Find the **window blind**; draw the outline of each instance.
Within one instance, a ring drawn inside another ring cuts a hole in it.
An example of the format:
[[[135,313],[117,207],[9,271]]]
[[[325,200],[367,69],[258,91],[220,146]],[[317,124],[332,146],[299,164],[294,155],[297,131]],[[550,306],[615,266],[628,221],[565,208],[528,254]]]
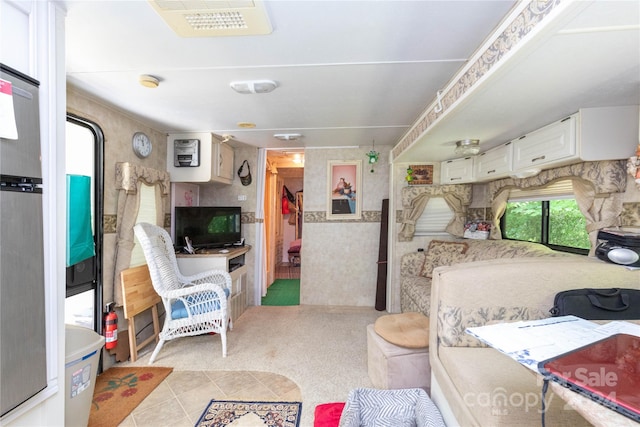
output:
[[[143,183],[140,187],[140,204],[138,214],[136,219],[136,223],[145,222],[152,224],[156,224],[155,188],[155,186],[150,186]],[[142,248],[137,239],[134,237],[135,244],[131,256],[130,267],[133,267],[146,264],[146,260]]]
[[[415,235],[425,235],[445,233],[445,228],[454,216],[454,213],[446,202],[444,198],[440,197],[432,197],[429,200],[422,214],[415,224]]]
[[[574,198],[572,183],[572,180],[568,179],[559,181],[558,181],[544,187],[540,187],[528,189],[512,189],[511,188],[508,201],[534,201],[559,199]]]

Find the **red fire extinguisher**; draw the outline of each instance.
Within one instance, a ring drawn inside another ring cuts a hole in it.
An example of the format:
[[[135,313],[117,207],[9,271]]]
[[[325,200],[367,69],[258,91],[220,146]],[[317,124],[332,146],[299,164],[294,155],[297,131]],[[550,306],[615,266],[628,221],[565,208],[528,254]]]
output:
[[[106,349],[114,349],[117,345],[118,334],[117,325],[118,320],[117,315],[113,309],[114,303],[106,304],[106,310],[104,318],[104,326],[105,346]]]

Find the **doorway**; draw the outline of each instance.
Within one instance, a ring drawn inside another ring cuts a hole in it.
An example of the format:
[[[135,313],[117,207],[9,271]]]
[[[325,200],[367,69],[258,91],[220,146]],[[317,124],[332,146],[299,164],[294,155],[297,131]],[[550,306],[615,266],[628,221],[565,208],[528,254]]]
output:
[[[268,150],[267,155],[267,163],[265,185],[265,209],[267,261],[267,281],[268,287],[279,279],[300,279],[301,263],[300,255],[294,258],[289,256],[289,251],[292,246],[301,245],[303,220],[304,150],[286,149],[288,150]]]
[[[102,131],[98,125],[83,118],[68,113],[66,127],[66,159],[65,174],[70,175],[80,175],[90,177],[90,206],[93,241],[95,246],[95,255],[89,258],[66,267],[66,282],[65,323],[74,324],[91,329],[102,334],[102,286],[103,190],[103,161],[104,139]]]

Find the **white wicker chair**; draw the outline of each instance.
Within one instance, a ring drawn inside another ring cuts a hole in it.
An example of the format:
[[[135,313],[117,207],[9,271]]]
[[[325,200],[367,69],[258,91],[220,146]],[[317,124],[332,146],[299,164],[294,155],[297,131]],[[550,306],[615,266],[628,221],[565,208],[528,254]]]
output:
[[[184,276],[179,272],[173,245],[169,234],[161,227],[146,223],[140,223],[134,226],[135,234],[142,247],[148,266],[153,286],[162,299],[166,314],[163,328],[159,335],[160,339],[148,363],[153,363],[165,341],[181,337],[199,335],[212,332],[219,334],[221,339],[223,357],[226,357],[226,328],[232,329],[232,324],[228,314],[227,302],[232,282],[229,274],[221,270],[212,270],[189,276]]]

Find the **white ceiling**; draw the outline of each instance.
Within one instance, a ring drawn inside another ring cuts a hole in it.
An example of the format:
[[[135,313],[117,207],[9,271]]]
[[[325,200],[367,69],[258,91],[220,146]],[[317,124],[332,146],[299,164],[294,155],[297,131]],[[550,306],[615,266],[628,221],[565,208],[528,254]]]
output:
[[[492,1],[342,1],[272,0],[265,3],[273,31],[269,35],[207,38],[182,38],[175,34],[146,1],[82,1],[65,1],[68,11],[66,29],[67,83],[132,114],[141,121],[163,132],[210,131],[219,135],[232,134],[238,142],[269,148],[361,146],[368,151],[374,139],[377,146],[397,144],[433,100],[437,91],[443,88],[509,11],[515,2],[502,0]],[[640,99],[640,40],[638,36],[639,2],[629,1],[587,7],[586,0],[580,8],[593,12],[557,25],[574,27],[609,25],[636,25],[635,30],[587,32],[582,36],[540,36],[539,41],[520,53],[521,60],[495,74],[496,85],[484,85],[474,99],[448,115],[441,125],[425,134],[420,146],[403,152],[406,161],[430,161],[453,157],[452,143],[461,133],[494,145],[583,106],[638,103]],[[229,88],[231,80],[271,79],[280,86],[269,94],[241,95]],[[151,74],[161,79],[158,89],[148,89],[138,84],[139,74]],[[301,133],[301,140],[284,142],[273,138],[274,133]],[[238,129],[238,122],[255,122],[256,129]],[[622,14],[611,13],[622,8]]]

